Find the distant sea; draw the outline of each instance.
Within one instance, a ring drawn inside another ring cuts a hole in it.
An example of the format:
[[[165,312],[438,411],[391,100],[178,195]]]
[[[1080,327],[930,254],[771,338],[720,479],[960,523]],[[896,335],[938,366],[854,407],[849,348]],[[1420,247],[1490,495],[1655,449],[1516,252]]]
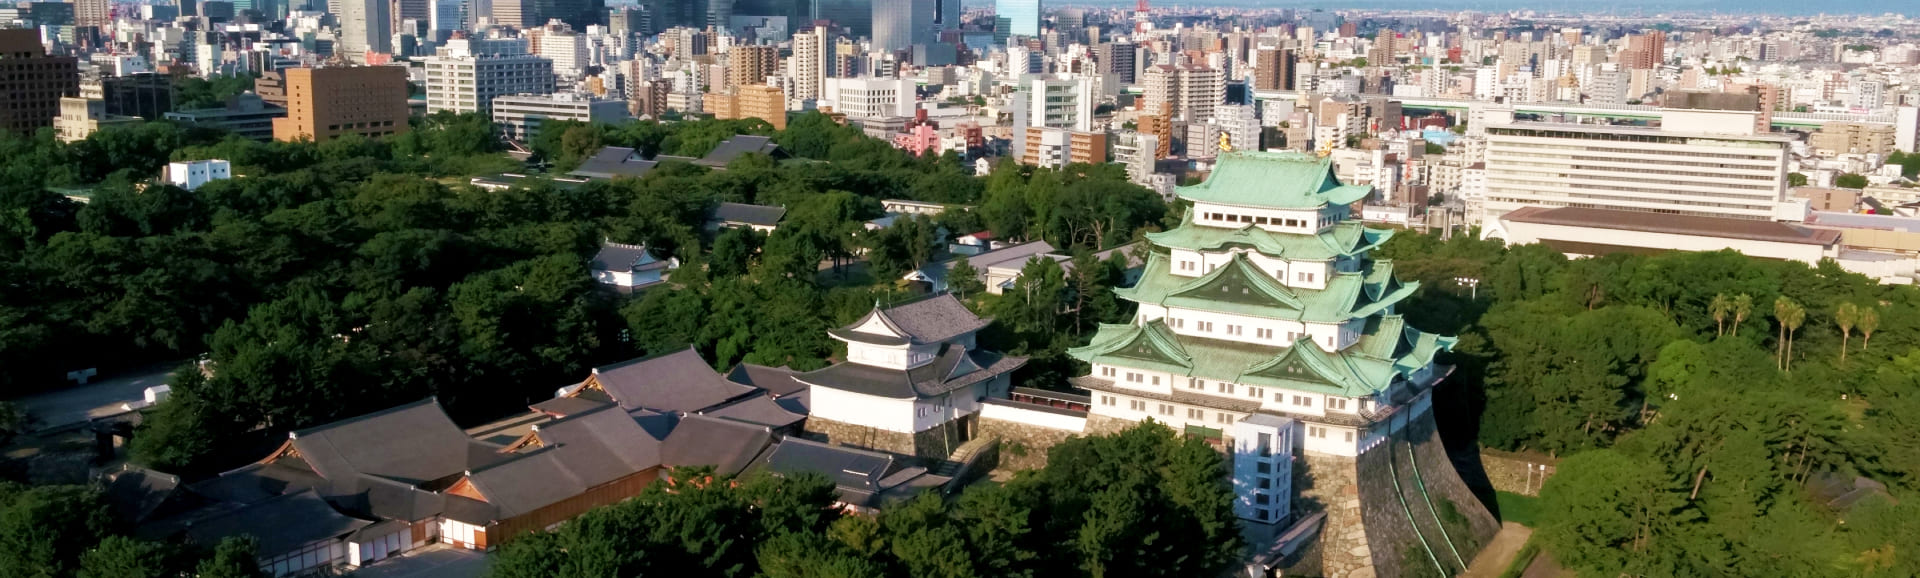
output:
[[[1422,10],[1501,12],[1524,10],[1570,14],[1575,13],[1630,16],[1634,15],[1649,16],[1674,13],[1737,15],[1756,14],[1799,16],[1822,14],[1861,14],[1874,15],[1892,13],[1920,16],[1920,0],[1844,0],[1824,2],[1801,0],[1428,0],[1341,0],[1336,2],[1307,0],[1152,0],[1154,6],[1260,8]],[[1134,0],[1058,0],[1048,6],[1132,6]],[[992,0],[968,0],[968,6],[987,4]]]

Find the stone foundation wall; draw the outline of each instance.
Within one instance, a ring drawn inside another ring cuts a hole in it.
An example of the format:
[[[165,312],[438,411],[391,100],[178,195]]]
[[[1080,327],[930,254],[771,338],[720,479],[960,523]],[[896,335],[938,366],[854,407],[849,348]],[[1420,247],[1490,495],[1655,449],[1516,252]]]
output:
[[[1356,460],[1348,457],[1301,453],[1295,463],[1293,481],[1294,500],[1292,504],[1293,518],[1297,520],[1315,513],[1324,512],[1327,518],[1314,547],[1319,550],[1319,568],[1299,568],[1299,574],[1323,576],[1330,578],[1372,578],[1376,576],[1362,513],[1362,499],[1357,482]]]
[[[1436,562],[1450,575],[1461,572],[1498,529],[1498,523],[1460,479],[1435,432],[1435,426],[1430,413],[1417,418],[1390,442],[1382,444],[1361,455],[1356,463],[1361,512],[1375,576],[1431,575]],[[1466,522],[1464,526],[1441,522],[1448,501]]]
[[[1480,454],[1480,459],[1491,486],[1496,490],[1531,496],[1537,496],[1542,485],[1557,469],[1557,461],[1541,456],[1531,456],[1483,449]]]
[[[1009,470],[1025,470],[1042,468],[1046,465],[1048,449],[1079,434],[1075,432],[983,417],[979,422],[979,434],[997,436],[1000,440],[998,469]]]
[[[1085,434],[1091,436],[1105,435],[1119,432],[1138,424],[1140,422],[1095,414],[1089,414],[1086,419]]]
[[[912,449],[901,453],[929,460],[944,460],[971,438],[970,433],[975,420],[974,416],[968,416],[947,422],[937,427],[912,434]]]
[[[915,455],[914,446],[914,436],[904,433],[894,432],[810,416],[806,421],[804,428],[808,438],[833,444],[906,455]]]

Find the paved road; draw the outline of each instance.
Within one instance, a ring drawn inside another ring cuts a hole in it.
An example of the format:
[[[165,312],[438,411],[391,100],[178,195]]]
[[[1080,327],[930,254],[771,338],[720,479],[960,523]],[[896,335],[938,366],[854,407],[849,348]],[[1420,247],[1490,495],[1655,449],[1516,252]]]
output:
[[[1497,578],[1506,570],[1520,550],[1530,537],[1534,530],[1513,522],[1505,522],[1487,547],[1481,551],[1461,578]]]
[[[180,363],[167,363],[121,373],[83,386],[72,386],[23,398],[19,402],[37,420],[36,429],[48,429],[79,422],[84,422],[91,418],[120,413],[122,404],[144,400],[144,388],[166,383],[168,376]]]
[[[383,560],[353,572],[354,578],[473,578],[483,576],[487,571],[488,559],[485,553],[471,550],[453,548],[444,544],[435,543],[403,554],[398,558]]]

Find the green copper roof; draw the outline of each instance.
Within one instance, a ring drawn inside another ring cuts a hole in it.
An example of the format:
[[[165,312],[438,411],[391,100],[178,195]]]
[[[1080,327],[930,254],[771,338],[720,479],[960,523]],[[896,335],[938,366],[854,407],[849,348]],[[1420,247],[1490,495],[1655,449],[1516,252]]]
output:
[[[1402,283],[1393,278],[1390,271],[1383,274],[1373,271],[1374,263],[1363,271],[1338,273],[1329,278],[1326,289],[1316,290],[1285,287],[1257,268],[1240,253],[1227,264],[1195,279],[1171,274],[1167,256],[1156,252],[1150,256],[1140,280],[1132,287],[1114,290],[1117,297],[1131,301],[1165,306],[1315,323],[1340,323],[1381,313],[1412,294],[1418,283]]]
[[[1175,334],[1158,318],[1143,325],[1102,325],[1088,346],[1070,349],[1067,354],[1084,362],[1165,372],[1201,379],[1352,397],[1372,395],[1387,390],[1396,378],[1409,376],[1432,363],[1435,353],[1451,348],[1455,338],[1437,336],[1406,328],[1400,316],[1381,316],[1370,321],[1359,343],[1340,353],[1328,353],[1310,342],[1297,342],[1292,346],[1265,346]],[[1166,355],[1166,351],[1179,351],[1179,359]]]
[[[1331,260],[1335,258],[1359,256],[1385,243],[1394,233],[1390,230],[1368,228],[1355,221],[1342,221],[1314,235],[1275,233],[1250,224],[1238,229],[1193,225],[1193,214],[1190,209],[1184,216],[1181,226],[1167,231],[1148,233],[1146,238],[1156,246],[1197,251],[1216,251],[1229,247],[1243,246],[1252,248],[1267,256],[1292,260]]]
[[[1176,188],[1176,193],[1182,198],[1194,201],[1248,207],[1290,209],[1311,209],[1334,205],[1346,205],[1359,201],[1371,193],[1371,186],[1342,185],[1334,175],[1331,160],[1303,153],[1275,153],[1251,151],[1238,151],[1220,154],[1213,171],[1205,181],[1197,185]]]

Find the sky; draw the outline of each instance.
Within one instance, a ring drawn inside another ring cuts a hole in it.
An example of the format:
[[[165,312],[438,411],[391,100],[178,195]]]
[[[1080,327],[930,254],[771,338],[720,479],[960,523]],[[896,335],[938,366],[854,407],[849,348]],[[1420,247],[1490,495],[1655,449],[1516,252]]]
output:
[[[1920,17],[1920,0],[1844,0],[1823,2],[1802,0],[1436,0],[1186,0],[1161,0],[1153,3],[1158,6],[1198,6],[1347,9],[1424,9],[1494,11],[1525,10],[1651,15],[1666,12],[1762,13],[1783,15],[1844,14],[1879,14],[1894,12]],[[1072,0],[1050,4],[1061,5],[1132,5],[1134,0]]]

